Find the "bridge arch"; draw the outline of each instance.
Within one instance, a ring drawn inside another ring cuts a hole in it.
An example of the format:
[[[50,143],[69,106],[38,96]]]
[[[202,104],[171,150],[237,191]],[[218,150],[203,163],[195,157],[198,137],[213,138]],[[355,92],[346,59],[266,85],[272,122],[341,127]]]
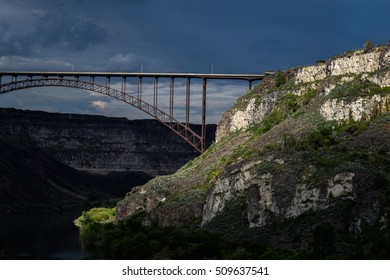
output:
[[[146,102],[139,97],[134,96],[128,93],[124,90],[118,90],[113,88],[109,85],[102,85],[94,82],[94,78],[90,81],[84,81],[77,78],[73,79],[61,77],[51,77],[33,78],[31,77],[24,80],[17,80],[15,79],[11,82],[5,83],[0,85],[0,94],[29,88],[46,87],[62,87],[73,88],[96,92],[105,95],[109,96],[126,103],[144,112],[159,121],[181,137],[199,152],[203,153],[205,149],[205,139],[204,135],[200,136],[190,128],[188,123],[184,124],[172,116],[153,105]]]

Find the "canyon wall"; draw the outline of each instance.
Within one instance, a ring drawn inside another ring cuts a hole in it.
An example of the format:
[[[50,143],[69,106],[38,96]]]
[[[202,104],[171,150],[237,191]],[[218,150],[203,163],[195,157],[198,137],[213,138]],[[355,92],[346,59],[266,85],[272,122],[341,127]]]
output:
[[[124,118],[111,118],[100,116],[94,116],[71,114],[63,114],[16,110],[12,109],[0,109],[0,138],[14,143],[20,142],[36,147],[50,155],[58,161],[76,169],[102,174],[114,171],[141,171],[153,176],[172,173],[190,160],[199,155],[191,146],[169,129],[157,121],[153,120],[135,120],[131,121]],[[207,130],[208,145],[214,140],[215,130],[215,125],[208,125]],[[200,130],[200,125],[193,125],[193,130]]]

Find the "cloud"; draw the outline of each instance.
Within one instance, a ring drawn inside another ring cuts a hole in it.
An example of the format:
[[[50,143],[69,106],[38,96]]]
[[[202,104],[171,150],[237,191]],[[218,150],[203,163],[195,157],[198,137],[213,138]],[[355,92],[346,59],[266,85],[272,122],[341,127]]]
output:
[[[33,12],[33,18],[32,22],[28,24],[24,31],[19,31],[11,30],[9,23],[4,21],[0,22],[0,55],[14,56],[17,55],[21,56],[42,55],[50,49],[52,53],[54,49],[56,52],[71,51],[83,51],[89,47],[101,44],[106,41],[108,34],[106,30],[100,27],[94,22],[90,20],[78,19],[64,13],[58,14],[49,14],[41,11],[39,12]]]
[[[94,22],[87,20],[80,20],[63,13],[59,15],[53,14],[38,15],[34,34],[35,40],[39,42],[41,46],[47,47],[51,47],[55,46],[61,49],[81,51],[89,47],[90,45],[104,43],[107,37],[107,32],[105,29],[101,28]]]
[[[106,70],[124,71],[137,68],[138,68],[139,71],[141,66],[143,58],[132,53],[125,54],[119,53],[114,56],[110,57],[107,63]]]
[[[22,68],[24,72],[25,71],[57,71],[71,70],[72,64],[70,63],[58,60],[54,60],[38,58],[32,58],[17,56],[0,56],[0,70],[9,71],[20,71]]]
[[[109,103],[101,100],[95,100],[97,101],[93,101],[91,102],[93,106],[98,108],[98,109],[102,110],[106,109],[106,108]]]
[[[142,72],[140,71],[149,72],[153,72],[164,71],[164,62],[160,59],[155,57],[138,55],[133,53],[121,54],[123,53],[118,53],[108,59],[107,65],[105,67],[105,71],[127,71]]]

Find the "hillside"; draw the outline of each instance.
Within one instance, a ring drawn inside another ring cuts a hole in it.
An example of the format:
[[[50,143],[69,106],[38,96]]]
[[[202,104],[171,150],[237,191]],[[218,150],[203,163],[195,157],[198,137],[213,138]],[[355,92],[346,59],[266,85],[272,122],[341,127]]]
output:
[[[390,256],[388,249],[390,244],[388,223],[390,196],[390,47],[380,47],[369,50],[351,51],[314,65],[295,68],[269,76],[258,86],[239,99],[235,105],[225,113],[218,127],[216,141],[206,152],[183,167],[173,175],[158,177],[132,190],[116,207],[116,223],[134,216],[143,216],[143,225],[182,226],[200,227],[241,241],[256,242],[282,250],[307,254],[313,257],[352,258],[378,258]]]

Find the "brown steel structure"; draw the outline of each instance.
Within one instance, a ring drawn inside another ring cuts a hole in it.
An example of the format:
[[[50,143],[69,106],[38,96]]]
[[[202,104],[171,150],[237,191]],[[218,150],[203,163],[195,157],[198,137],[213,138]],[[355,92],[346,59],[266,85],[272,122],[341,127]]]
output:
[[[261,74],[208,74],[186,73],[142,73],[108,72],[0,72],[0,94],[23,89],[37,87],[45,87],[54,86],[75,88],[92,91],[107,95],[127,103],[143,111],[167,126],[193,146],[198,152],[203,153],[205,149],[206,125],[206,102],[207,80],[212,79],[235,80],[244,80],[249,82],[250,89],[253,81],[262,80],[265,76],[274,73],[268,72]],[[202,129],[200,136],[190,128],[190,105],[191,79],[202,79]],[[185,123],[178,121],[174,116],[175,79],[186,79],[186,90]],[[169,99],[169,113],[164,112],[158,108],[158,83],[160,78],[166,78],[170,79]],[[143,82],[143,78],[154,78],[153,104],[149,104],[142,99]],[[126,92],[127,78],[137,78],[137,97]],[[121,78],[121,90],[114,89],[111,85],[111,78]],[[105,78],[105,85],[96,83],[95,78]],[[1,82],[3,77],[9,77],[6,83]]]

